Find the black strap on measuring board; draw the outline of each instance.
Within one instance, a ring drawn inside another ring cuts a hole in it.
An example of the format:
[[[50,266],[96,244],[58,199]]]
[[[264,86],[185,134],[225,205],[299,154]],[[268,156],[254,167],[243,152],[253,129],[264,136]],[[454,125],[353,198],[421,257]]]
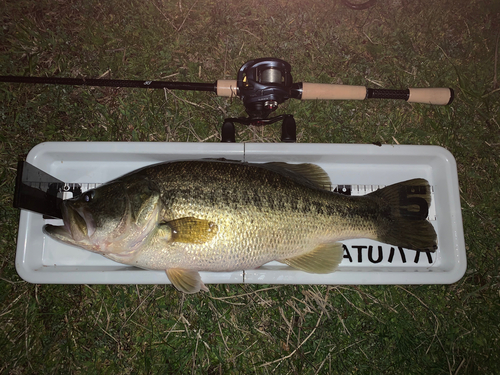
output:
[[[25,161],[19,161],[18,164],[13,204],[14,208],[24,209],[43,214],[44,215],[56,218],[62,218],[61,208],[62,200],[62,193],[66,184],[62,181],[45,172]],[[79,192],[77,185],[73,189],[75,195],[81,194],[81,189]]]

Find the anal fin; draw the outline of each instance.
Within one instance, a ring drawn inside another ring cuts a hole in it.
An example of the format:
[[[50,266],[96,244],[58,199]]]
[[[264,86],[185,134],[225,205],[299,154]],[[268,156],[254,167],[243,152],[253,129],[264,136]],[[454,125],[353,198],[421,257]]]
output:
[[[310,273],[324,274],[333,272],[341,262],[343,258],[343,247],[342,243],[337,242],[335,243],[328,243],[320,245],[308,253],[298,256],[279,261],[295,268]]]
[[[189,270],[183,269],[173,268],[171,269],[167,269],[166,273],[169,279],[176,288],[180,291],[189,294],[197,293],[201,290],[208,292],[208,289],[201,280],[201,278],[198,272],[194,270]]]

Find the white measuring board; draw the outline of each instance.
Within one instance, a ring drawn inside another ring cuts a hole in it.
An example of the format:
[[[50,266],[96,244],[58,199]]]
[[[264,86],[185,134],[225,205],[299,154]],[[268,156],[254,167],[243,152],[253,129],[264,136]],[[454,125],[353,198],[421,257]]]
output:
[[[264,144],[176,143],[63,142],[40,144],[31,150],[26,161],[65,182],[79,184],[82,192],[141,167],[163,161],[208,158],[222,158],[252,162],[264,162],[277,161],[293,163],[312,163],[321,166],[329,175],[332,181],[332,190],[349,190],[350,195],[363,195],[383,186],[413,178],[426,178],[431,186],[432,201],[428,218],[438,233],[438,250],[433,253],[396,248],[374,241],[361,239],[344,241],[344,259],[336,272],[324,275],[310,274],[295,270],[278,262],[271,262],[255,270],[243,270],[232,272],[200,272],[204,283],[315,284],[420,284],[451,283],[460,279],[465,272],[466,262],[456,168],[453,156],[443,148],[432,146],[393,146],[321,144]],[[39,214],[21,210],[16,262],[17,271],[24,280],[35,283],[145,284],[170,284],[164,271],[144,270],[114,262],[100,255],[58,242],[43,234],[42,227],[47,223],[62,225],[62,220],[46,220]],[[69,198],[71,193],[63,193],[63,199]]]

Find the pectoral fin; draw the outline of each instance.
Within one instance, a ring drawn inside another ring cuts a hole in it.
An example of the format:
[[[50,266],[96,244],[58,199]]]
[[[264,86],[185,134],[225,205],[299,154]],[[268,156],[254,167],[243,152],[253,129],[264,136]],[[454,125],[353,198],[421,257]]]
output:
[[[190,270],[173,268],[174,269],[167,269],[166,273],[169,279],[176,288],[180,291],[189,294],[197,293],[201,290],[208,292],[208,289],[201,280],[201,278],[198,272],[194,270]]]
[[[332,243],[322,244],[318,246],[313,250],[308,253],[295,257],[283,260],[279,261],[295,268],[310,273],[324,274],[333,272],[339,265],[343,258],[343,244],[338,242],[336,243]]]
[[[187,217],[169,221],[161,224],[159,229],[162,229],[163,237],[170,242],[192,243],[201,244],[210,240],[217,234],[218,228],[216,224],[207,220],[199,219],[192,217]],[[170,230],[166,230],[165,226],[169,226]]]

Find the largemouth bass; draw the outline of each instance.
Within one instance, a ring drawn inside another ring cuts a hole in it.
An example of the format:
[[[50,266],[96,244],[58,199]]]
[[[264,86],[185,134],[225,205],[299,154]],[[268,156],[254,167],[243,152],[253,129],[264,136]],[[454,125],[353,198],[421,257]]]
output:
[[[117,262],[147,269],[165,270],[170,281],[180,292],[193,293],[207,289],[200,278],[199,271],[230,271],[255,268],[274,260],[287,264],[292,267],[309,273],[329,273],[335,270],[343,258],[342,240],[357,238],[375,239],[385,243],[410,249],[437,249],[437,237],[433,227],[420,213],[430,204],[429,186],[425,179],[414,179],[389,186],[364,196],[352,197],[329,191],[330,180],[326,172],[316,165],[276,163],[256,164],[223,160],[194,160],[161,163],[137,170],[62,203],[63,226],[44,225],[44,232],[58,240],[100,254]]]

